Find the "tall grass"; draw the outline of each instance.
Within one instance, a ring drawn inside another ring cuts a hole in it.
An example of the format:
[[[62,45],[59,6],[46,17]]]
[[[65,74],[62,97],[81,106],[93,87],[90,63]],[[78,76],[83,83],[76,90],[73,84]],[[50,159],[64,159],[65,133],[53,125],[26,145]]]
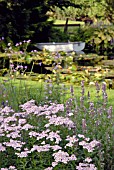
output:
[[[28,100],[33,99],[38,103],[40,103],[44,104],[46,99],[49,100],[56,101],[59,103],[65,103],[67,99],[68,99],[71,97],[70,84],[61,84],[57,85],[56,83],[51,83],[51,81],[49,80],[50,82],[37,81],[25,80],[19,80],[14,78],[14,79],[6,77],[0,77],[0,104],[4,104],[8,102],[9,102],[9,105],[12,106],[13,109],[18,110],[19,108],[19,104],[21,104],[28,101]],[[90,95],[91,101],[95,101],[93,102],[97,105],[98,98],[97,100],[96,95],[96,87],[94,86],[85,86],[85,100],[87,100],[88,94],[89,91]],[[108,98],[107,105],[110,106],[110,105],[114,106],[114,101],[113,103],[114,97],[113,89],[110,89],[110,91],[107,87],[107,92]],[[74,93],[76,100],[79,102],[81,87],[76,85],[73,85]],[[102,103],[102,91],[100,91],[99,94],[99,98]],[[102,86],[102,84],[99,85]]]

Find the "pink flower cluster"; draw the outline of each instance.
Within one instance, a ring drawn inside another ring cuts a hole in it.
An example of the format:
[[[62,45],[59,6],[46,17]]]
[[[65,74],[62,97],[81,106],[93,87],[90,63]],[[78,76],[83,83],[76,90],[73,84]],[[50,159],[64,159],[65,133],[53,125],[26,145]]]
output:
[[[100,145],[100,142],[95,140],[94,140],[89,143],[85,141],[79,142],[79,145],[83,146],[83,148],[88,150],[88,152],[94,152],[92,151],[96,148],[95,147]]]
[[[70,161],[77,160],[76,156],[75,156],[73,153],[70,157],[68,153],[61,150],[59,150],[59,151],[53,154],[55,162],[52,162],[52,167],[56,167],[54,166],[59,165],[57,164],[61,162],[65,164],[66,164]]]
[[[53,116],[46,116],[46,117],[48,120],[50,122],[45,125],[46,128],[50,126],[51,125],[56,125],[54,126],[63,125],[67,127],[68,127],[68,129],[74,128],[75,126],[74,122],[67,117],[66,118],[61,116],[51,115]]]
[[[9,107],[1,108],[0,109],[0,136],[2,139],[0,145],[0,152],[2,153],[8,150],[6,149],[9,148],[13,148],[13,154],[15,154],[16,155],[18,159],[23,158],[29,157],[31,153],[34,154],[35,152],[40,153],[51,151],[52,152],[52,156],[54,160],[52,163],[51,167],[48,167],[44,170],[51,170],[60,163],[62,163],[66,164],[71,161],[76,161],[77,159],[75,155],[74,150],[70,155],[67,151],[68,147],[74,147],[77,142],[77,146],[81,146],[89,152],[91,152],[100,144],[97,140],[90,141],[90,139],[81,134],[76,135],[72,135],[64,134],[64,140],[61,131],[61,128],[67,128],[69,130],[73,130],[71,129],[75,127],[75,124],[70,118],[56,115],[64,111],[64,105],[60,104],[58,104],[50,103],[50,105],[38,106],[35,105],[35,100],[31,100],[20,106],[22,110],[22,112],[14,112],[14,110]],[[87,157],[84,161],[84,163],[80,163],[76,168],[81,170],[81,168],[89,170],[96,170],[94,165],[89,163],[93,160],[90,160],[92,159]],[[32,116],[35,117],[36,121],[43,117],[42,121],[44,121],[45,122],[41,130],[38,126],[38,124],[33,126],[32,117]],[[3,170],[7,169],[8,170],[12,169],[16,170],[16,168],[12,166],[8,167],[10,168],[0,168]],[[62,127],[58,130],[58,126]],[[92,169],[87,169],[87,168],[91,168]],[[30,144],[29,142],[30,139]]]
[[[17,170],[15,166],[9,166],[9,168],[1,168],[1,170]]]
[[[97,169],[94,164],[83,163],[79,163],[79,166],[76,167],[77,170],[97,170]]]

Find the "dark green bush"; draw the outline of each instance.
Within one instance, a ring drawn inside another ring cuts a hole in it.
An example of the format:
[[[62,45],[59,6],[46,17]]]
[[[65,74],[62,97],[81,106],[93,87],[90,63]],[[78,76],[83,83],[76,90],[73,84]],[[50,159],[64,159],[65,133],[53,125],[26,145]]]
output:
[[[61,29],[56,28],[52,28],[51,32],[50,33],[49,41],[52,42],[67,42],[69,40],[69,36],[66,32],[65,34]]]

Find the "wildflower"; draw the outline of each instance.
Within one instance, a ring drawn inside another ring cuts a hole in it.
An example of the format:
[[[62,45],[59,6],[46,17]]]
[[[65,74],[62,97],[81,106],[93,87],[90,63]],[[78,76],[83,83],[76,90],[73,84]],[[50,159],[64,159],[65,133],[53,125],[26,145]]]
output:
[[[22,45],[22,42],[19,42],[19,45]]]
[[[74,122],[68,118],[65,118],[61,116],[58,117],[55,115],[51,116],[47,116],[45,117],[49,119],[49,123],[44,126],[47,127],[48,127],[53,124],[53,125],[57,126],[58,125],[64,125],[68,127],[69,129],[74,128]]]
[[[89,85],[92,86],[90,85],[95,85],[95,83],[94,82],[90,82]]]
[[[83,138],[84,140],[85,136],[81,134],[78,134],[79,139],[80,138]]]
[[[43,170],[52,170],[53,168],[54,167],[49,167],[45,169]]]
[[[11,166],[10,165],[9,170],[16,170],[16,167],[15,166]]]
[[[42,62],[40,62],[39,65],[40,67],[42,64]]]
[[[87,124],[86,126],[86,120],[84,119],[82,119],[82,130],[85,131],[86,129]]]
[[[29,43],[32,41],[30,40],[25,41],[28,43]]]
[[[14,64],[10,64],[10,68],[14,68]]]
[[[33,129],[35,127],[29,124],[25,124],[22,128],[24,130]]]
[[[26,157],[29,155],[27,154],[31,152],[29,151],[24,151],[20,153],[15,153],[17,156],[21,158]]]
[[[59,150],[59,151],[53,154],[55,161],[56,162],[62,162],[66,164],[69,160],[69,154],[66,152]]]
[[[8,46],[11,46],[11,43],[8,43]]]
[[[56,162],[52,162],[52,167],[54,167],[59,164]]]
[[[51,146],[48,144],[43,146],[33,145],[33,147],[30,152],[32,152],[36,150],[38,152],[45,152],[50,150]]]
[[[79,141],[79,145],[85,146],[87,143],[85,141],[81,141],[80,143]]]
[[[78,141],[78,140],[74,134],[71,138],[71,136],[67,136],[66,141],[69,141],[69,143],[67,143],[65,147],[66,149],[66,146],[71,147],[75,144],[74,143]]]
[[[16,47],[20,45],[21,44],[17,43],[15,45]]]
[[[79,163],[79,166],[76,167],[77,170],[97,170],[97,169],[94,164],[83,163]]]
[[[6,114],[5,113],[7,114],[8,113],[14,112],[13,108],[12,110],[11,107],[5,106],[4,108],[0,110],[0,113]]]
[[[52,132],[54,131],[50,132],[49,134],[46,138],[46,139],[50,139],[52,142],[54,139],[54,137],[56,141],[54,142],[57,144],[62,140],[58,134],[58,130],[57,132]]]
[[[26,119],[19,119],[19,121],[18,121],[20,125],[25,124],[26,123]]]
[[[20,141],[10,139],[10,142],[3,142],[3,144],[7,146],[12,147],[16,150],[20,150],[21,148],[25,143]]]
[[[75,115],[71,112],[67,114],[69,115],[67,116],[70,116]]]
[[[44,145],[46,144],[44,140],[41,144]]]
[[[15,132],[10,132],[12,133],[5,135],[9,138],[15,138],[16,140],[17,137],[21,137],[21,134],[20,136],[18,131]]]
[[[88,157],[84,160],[89,163],[92,162],[92,159]]]
[[[72,95],[74,95],[74,90],[73,86],[70,86],[70,90]]]
[[[55,145],[50,147],[54,150],[52,151],[60,150],[63,148],[58,145]]]
[[[6,149],[0,142],[0,152],[2,152],[6,150]]]
[[[101,143],[98,141],[94,140],[92,141],[89,143],[88,143],[85,141],[83,141],[79,142],[79,145],[83,146],[83,148],[88,150],[88,152],[92,152],[96,146],[97,146]]]
[[[24,69],[27,69],[27,66],[24,66]]]
[[[69,157],[69,159],[70,161],[77,160],[76,156],[73,154]]]

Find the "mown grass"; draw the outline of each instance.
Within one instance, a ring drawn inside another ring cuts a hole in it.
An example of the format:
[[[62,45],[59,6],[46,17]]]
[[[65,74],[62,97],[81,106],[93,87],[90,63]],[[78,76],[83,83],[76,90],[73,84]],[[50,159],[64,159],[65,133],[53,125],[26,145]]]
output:
[[[68,24],[79,24],[84,25],[84,22],[78,21],[74,21],[68,20]],[[54,24],[59,24],[57,25],[61,24],[65,24],[66,22],[66,20],[56,20],[55,19]]]

